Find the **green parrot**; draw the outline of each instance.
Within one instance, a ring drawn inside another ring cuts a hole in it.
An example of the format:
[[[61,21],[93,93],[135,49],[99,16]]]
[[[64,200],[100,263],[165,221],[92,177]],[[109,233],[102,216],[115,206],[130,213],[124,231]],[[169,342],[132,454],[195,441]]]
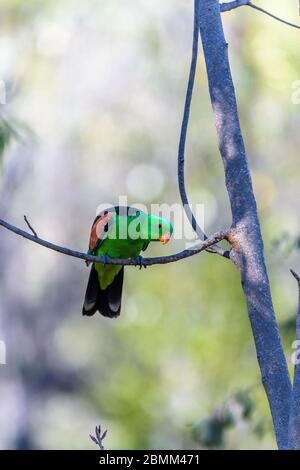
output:
[[[88,254],[113,258],[129,259],[139,257],[141,252],[146,250],[151,241],[159,241],[164,244],[168,243],[173,232],[172,224],[165,219],[152,215],[131,207],[121,206],[116,206],[105,210],[96,217],[91,230]],[[105,317],[113,318],[120,315],[124,270],[124,266],[98,263],[93,263],[91,269],[83,307],[83,315],[92,316],[97,311]]]

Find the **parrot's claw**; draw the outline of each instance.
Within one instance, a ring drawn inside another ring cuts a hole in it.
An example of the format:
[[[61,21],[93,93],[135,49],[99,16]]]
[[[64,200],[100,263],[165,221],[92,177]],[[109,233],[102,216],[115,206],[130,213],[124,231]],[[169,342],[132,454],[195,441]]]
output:
[[[107,265],[110,259],[110,257],[106,254],[104,254],[103,257],[103,264],[106,265]]]
[[[146,268],[147,267],[144,263],[144,258],[141,256],[137,256],[135,259],[135,264],[136,262],[135,266],[139,266],[139,267],[141,271],[142,267]]]

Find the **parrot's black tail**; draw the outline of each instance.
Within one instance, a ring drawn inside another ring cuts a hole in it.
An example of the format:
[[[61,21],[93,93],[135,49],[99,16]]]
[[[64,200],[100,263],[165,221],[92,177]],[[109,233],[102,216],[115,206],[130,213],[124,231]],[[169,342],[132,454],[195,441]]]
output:
[[[124,266],[116,276],[113,281],[106,289],[102,290],[99,283],[97,272],[93,264],[90,274],[83,307],[82,314],[86,316],[92,316],[97,311],[106,317],[113,318],[120,315],[121,307],[122,292],[124,273]]]

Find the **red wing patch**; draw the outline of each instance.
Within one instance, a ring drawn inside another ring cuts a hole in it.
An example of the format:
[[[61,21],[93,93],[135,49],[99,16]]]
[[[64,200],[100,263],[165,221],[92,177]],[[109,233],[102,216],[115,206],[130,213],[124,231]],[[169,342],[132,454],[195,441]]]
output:
[[[113,215],[113,213],[112,212],[108,212],[108,213],[99,217],[94,224],[91,230],[91,233],[89,243],[89,249],[95,249],[97,245],[98,240],[101,239],[102,236],[104,232],[105,226],[106,226]]]

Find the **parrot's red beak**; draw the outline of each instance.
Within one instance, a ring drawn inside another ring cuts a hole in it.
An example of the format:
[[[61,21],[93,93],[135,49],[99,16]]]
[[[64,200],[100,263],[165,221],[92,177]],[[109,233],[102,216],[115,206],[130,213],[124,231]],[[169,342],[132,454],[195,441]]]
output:
[[[168,232],[166,233],[157,239],[161,242],[161,243],[165,245],[166,244],[168,243],[171,237],[171,236],[170,232]]]

